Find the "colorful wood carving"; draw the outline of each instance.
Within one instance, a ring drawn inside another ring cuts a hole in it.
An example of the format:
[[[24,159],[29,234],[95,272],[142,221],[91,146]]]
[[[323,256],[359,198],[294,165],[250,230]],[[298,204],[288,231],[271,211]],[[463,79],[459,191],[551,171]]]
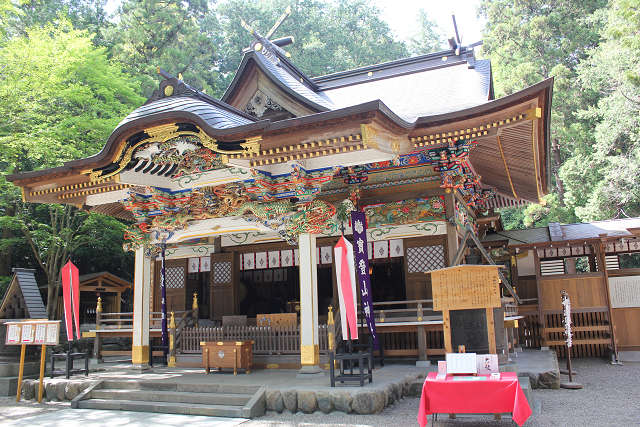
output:
[[[446,217],[445,211],[444,196],[436,196],[426,199],[413,199],[400,202],[396,202],[366,206],[363,208],[367,218],[367,223],[369,228],[379,227],[385,225],[393,225],[423,222],[438,220],[444,220]]]

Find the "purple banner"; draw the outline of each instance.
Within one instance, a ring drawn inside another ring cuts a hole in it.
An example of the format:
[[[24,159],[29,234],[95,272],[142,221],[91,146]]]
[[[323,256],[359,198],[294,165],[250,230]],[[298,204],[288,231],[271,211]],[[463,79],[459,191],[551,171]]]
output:
[[[369,270],[368,250],[366,228],[366,220],[364,212],[351,211],[351,220],[354,242],[355,269],[361,295],[362,307],[374,344],[374,348],[379,349],[378,336],[377,338],[373,306]]]

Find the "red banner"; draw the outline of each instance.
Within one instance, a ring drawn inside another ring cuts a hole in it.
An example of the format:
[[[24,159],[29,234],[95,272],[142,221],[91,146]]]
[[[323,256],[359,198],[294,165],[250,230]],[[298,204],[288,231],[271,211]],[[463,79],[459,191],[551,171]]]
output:
[[[61,270],[63,292],[63,296],[65,319],[68,340],[73,342],[73,320],[75,320],[76,334],[77,339],[80,339],[79,314],[79,304],[80,300],[79,283],[79,272],[76,266],[70,261]]]

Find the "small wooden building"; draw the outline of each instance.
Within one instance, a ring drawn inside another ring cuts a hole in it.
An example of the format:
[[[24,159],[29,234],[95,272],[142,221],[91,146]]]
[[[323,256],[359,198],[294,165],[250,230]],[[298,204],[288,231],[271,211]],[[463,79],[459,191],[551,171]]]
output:
[[[47,319],[46,309],[35,278],[35,270],[22,268],[12,268],[14,274],[11,283],[0,304],[0,319]]]
[[[551,346],[561,355],[565,354],[560,290],[567,290],[571,299],[573,330],[574,331],[572,357],[612,355],[623,360],[640,360],[640,235],[640,218],[627,218],[587,223],[565,224],[552,223],[547,227],[502,231],[496,223],[483,240],[484,245],[499,256],[502,262],[511,265],[512,280],[524,304],[518,307],[519,313],[526,316],[521,332],[521,342],[530,347]]]
[[[124,306],[128,306],[128,310],[124,311],[130,311],[132,283],[112,274],[108,272],[99,272],[79,276],[80,303],[80,307],[79,311],[81,324],[88,323],[95,323],[95,314],[97,298],[101,296],[103,310],[106,312],[121,312]],[[61,297],[58,302],[58,313],[63,313]]]

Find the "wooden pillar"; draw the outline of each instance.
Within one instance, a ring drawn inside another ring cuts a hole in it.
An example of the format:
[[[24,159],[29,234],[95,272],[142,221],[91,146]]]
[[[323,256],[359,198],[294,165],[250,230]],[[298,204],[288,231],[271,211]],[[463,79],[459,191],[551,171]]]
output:
[[[444,344],[446,353],[453,353],[452,345],[451,332],[450,319],[450,315],[449,310],[442,310],[443,318],[443,322]]]
[[[495,335],[495,330],[494,313],[493,308],[486,308],[486,317],[487,329],[489,348],[489,354],[497,354],[496,342]]]
[[[540,260],[538,255],[537,248],[534,247],[533,249],[535,273],[536,275],[536,286],[537,290],[538,314],[539,318],[538,322],[541,328],[542,344],[544,345],[546,341],[546,337],[544,331],[546,327],[546,320],[543,313],[543,297],[542,292],[541,273]]]
[[[133,326],[132,347],[132,362],[134,366],[142,368],[147,366],[149,361],[149,341],[150,313],[151,270],[151,259],[144,254],[144,248],[140,247],[135,253],[134,282]]]
[[[315,235],[308,233],[303,233],[299,235],[299,249],[300,297],[300,346],[302,371],[309,372],[319,372],[318,322],[317,271],[316,240]]]
[[[610,293],[609,278],[606,263],[606,255],[603,242],[600,240],[597,245],[596,251],[598,258],[600,267],[603,274],[603,282],[605,289],[606,300],[611,331],[610,331],[612,343],[613,361],[617,362],[618,358],[617,341],[615,335],[615,328],[610,298]]]
[[[425,326],[423,325],[417,325],[418,348],[418,361],[427,361],[427,342]]]
[[[458,237],[457,228],[455,224],[455,196],[453,192],[445,193],[445,206],[446,218],[450,221],[447,221],[447,244],[448,266],[452,266],[458,247]]]

